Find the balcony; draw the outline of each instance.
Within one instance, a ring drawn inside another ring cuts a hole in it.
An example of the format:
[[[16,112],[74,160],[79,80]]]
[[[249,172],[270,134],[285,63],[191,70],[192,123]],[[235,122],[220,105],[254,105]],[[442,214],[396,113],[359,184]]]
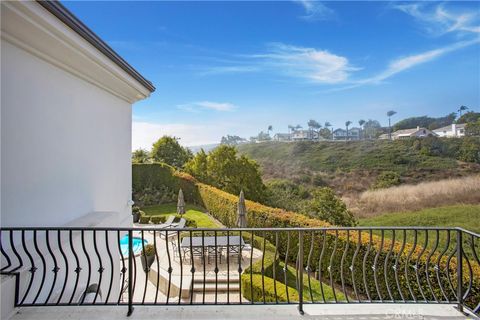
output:
[[[175,229],[163,229],[149,226],[145,228],[1,228],[2,276],[14,282],[14,292],[3,292],[12,296],[12,303],[22,311],[15,318],[22,319],[34,318],[42,314],[47,318],[78,314],[78,318],[101,311],[105,318],[115,318],[126,314],[141,318],[153,316],[157,310],[172,316],[195,317],[217,311],[217,317],[233,314],[249,318],[278,312],[278,317],[322,314],[339,315],[380,314],[385,317],[399,315],[463,317],[461,312],[474,316],[480,313],[480,235],[458,228],[407,228],[397,227],[355,228]],[[244,308],[248,305],[263,306],[256,309]],[[233,305],[225,309],[219,309],[219,305]]]

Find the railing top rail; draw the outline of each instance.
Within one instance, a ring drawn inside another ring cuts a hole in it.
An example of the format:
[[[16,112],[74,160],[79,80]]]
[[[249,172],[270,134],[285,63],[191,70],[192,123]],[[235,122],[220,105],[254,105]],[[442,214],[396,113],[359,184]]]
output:
[[[148,231],[182,231],[187,232],[210,231],[225,232],[240,231],[244,232],[259,231],[336,231],[359,230],[363,231],[376,230],[439,230],[444,231],[448,230],[453,231],[461,231],[480,238],[480,235],[474,232],[458,227],[436,227],[414,226],[368,226],[346,227],[337,227],[333,226],[329,227],[314,227],[310,228],[304,227],[270,228],[186,228],[172,228],[158,227],[154,225],[148,225],[144,227],[134,226],[136,227],[73,227],[69,226],[59,227],[40,227],[36,226],[32,227],[0,227],[0,230],[7,231],[11,230],[14,231],[35,231],[47,231],[45,230],[54,231],[58,230],[63,231],[83,231],[95,230],[100,231],[143,231],[141,230]]]

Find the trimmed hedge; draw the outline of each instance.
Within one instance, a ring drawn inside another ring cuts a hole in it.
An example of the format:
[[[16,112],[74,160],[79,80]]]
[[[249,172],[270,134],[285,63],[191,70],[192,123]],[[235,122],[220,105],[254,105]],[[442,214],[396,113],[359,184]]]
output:
[[[295,302],[299,301],[298,291],[294,288],[288,286],[288,299],[287,296],[287,289],[284,284],[268,277],[264,277],[263,282],[261,274],[254,274],[251,280],[249,275],[243,274],[241,279],[242,285],[242,295],[250,301],[257,302],[267,302],[273,303],[290,301]]]

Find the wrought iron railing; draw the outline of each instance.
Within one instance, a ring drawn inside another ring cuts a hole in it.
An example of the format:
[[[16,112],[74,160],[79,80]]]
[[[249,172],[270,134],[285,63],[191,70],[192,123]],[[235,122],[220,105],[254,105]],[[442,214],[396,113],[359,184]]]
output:
[[[261,304],[298,304],[301,313],[305,303],[423,303],[456,304],[461,311],[465,309],[478,315],[480,311],[480,235],[458,228],[392,227],[315,228],[215,229],[161,229],[151,225],[132,228],[1,228],[1,273],[15,276],[15,306],[126,305],[130,315],[134,305]]]

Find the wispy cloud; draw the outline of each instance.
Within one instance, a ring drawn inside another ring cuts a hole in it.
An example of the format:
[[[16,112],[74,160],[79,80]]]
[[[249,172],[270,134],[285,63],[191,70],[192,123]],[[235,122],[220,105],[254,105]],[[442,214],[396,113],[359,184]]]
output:
[[[222,112],[226,112],[235,110],[238,107],[234,105],[234,104],[226,102],[198,101],[200,102],[195,102],[184,104],[178,105],[177,108],[184,111],[190,112],[197,113],[203,110],[212,110]]]
[[[393,8],[401,11],[413,17],[424,25],[425,29],[430,33],[436,35],[442,35],[448,33],[466,34],[471,33],[480,33],[480,12],[477,10],[468,10],[450,7],[448,9],[446,4],[434,4],[422,2],[423,3],[413,3],[393,5]]]
[[[348,79],[351,73],[360,69],[351,66],[347,58],[342,56],[331,53],[326,50],[289,45],[281,43],[271,43],[268,52],[261,54],[250,55],[251,58],[258,59],[263,66],[272,70],[277,73],[298,78],[302,78],[311,82],[331,84],[342,82]]]
[[[303,7],[305,11],[304,15],[300,16],[300,18],[310,22],[329,20],[335,18],[335,12],[330,8],[329,8],[319,1],[309,0],[294,0],[295,3],[297,3]]]
[[[451,52],[476,44],[480,44],[480,39],[476,39],[469,41],[461,41],[448,46],[420,53],[398,58],[390,62],[386,68],[373,76],[357,80],[352,80],[350,85],[342,87],[330,89],[329,92],[340,91],[357,87],[369,84],[378,84],[391,77],[422,64],[427,63]]]

